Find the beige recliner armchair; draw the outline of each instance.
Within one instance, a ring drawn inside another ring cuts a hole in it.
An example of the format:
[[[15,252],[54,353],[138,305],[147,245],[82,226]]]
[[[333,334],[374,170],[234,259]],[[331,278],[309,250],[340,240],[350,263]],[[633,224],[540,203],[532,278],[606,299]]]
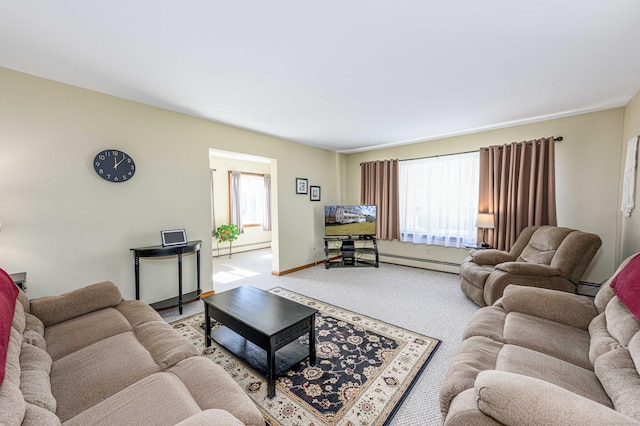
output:
[[[506,286],[512,284],[545,288],[575,293],[579,281],[602,243],[600,237],[594,234],[561,227],[549,226],[532,226],[524,229],[509,252],[492,249],[482,250],[472,250],[469,256],[460,267],[461,288],[468,297],[480,306],[491,305],[502,296]]]

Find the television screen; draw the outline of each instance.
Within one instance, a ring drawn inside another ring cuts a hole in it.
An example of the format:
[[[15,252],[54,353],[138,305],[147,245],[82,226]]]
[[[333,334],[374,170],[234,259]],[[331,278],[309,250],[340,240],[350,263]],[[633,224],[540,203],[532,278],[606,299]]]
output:
[[[325,224],[325,236],[375,236],[376,232],[376,205],[346,205],[344,206],[325,206],[324,214]]]

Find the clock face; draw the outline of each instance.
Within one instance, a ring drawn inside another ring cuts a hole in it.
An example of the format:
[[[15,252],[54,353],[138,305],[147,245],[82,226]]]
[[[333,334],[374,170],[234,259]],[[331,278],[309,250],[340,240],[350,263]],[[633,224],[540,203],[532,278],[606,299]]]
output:
[[[113,149],[108,149],[100,152],[95,156],[93,164],[94,165],[94,169],[99,176],[110,182],[124,182],[131,179],[134,175],[136,170],[134,160],[128,155],[121,151]]]

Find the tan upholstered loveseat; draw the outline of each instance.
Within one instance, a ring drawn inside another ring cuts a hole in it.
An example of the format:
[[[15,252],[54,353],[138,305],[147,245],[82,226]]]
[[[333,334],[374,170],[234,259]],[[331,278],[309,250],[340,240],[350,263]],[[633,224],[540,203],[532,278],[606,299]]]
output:
[[[0,349],[7,349],[4,377],[0,382],[0,424],[5,425],[172,425],[243,425],[264,425],[263,417],[247,395],[222,368],[198,354],[193,346],[174,331],[152,308],[140,301],[123,300],[116,286],[106,281],[59,296],[29,300],[21,290],[13,302],[15,306],[13,316],[0,327],[0,340],[5,329],[10,326],[9,339]],[[3,289],[0,275],[0,305],[7,306],[11,291],[7,285]]]
[[[640,257],[628,258],[610,280],[603,285],[594,300],[589,297],[533,287],[507,286],[503,297],[492,306],[479,309],[464,332],[463,341],[454,357],[440,391],[440,406],[445,425],[621,425],[640,424]]]
[[[461,288],[468,297],[480,306],[491,305],[502,296],[505,286],[513,284],[546,288],[575,293],[577,285],[602,243],[600,237],[594,234],[562,227],[548,226],[531,226],[524,229],[509,252],[492,249],[484,250],[472,250],[469,257],[462,263],[460,270]]]

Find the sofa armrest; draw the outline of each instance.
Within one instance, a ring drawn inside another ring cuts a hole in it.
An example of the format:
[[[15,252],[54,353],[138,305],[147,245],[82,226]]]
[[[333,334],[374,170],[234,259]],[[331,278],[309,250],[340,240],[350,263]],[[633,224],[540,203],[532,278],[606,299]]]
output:
[[[555,290],[526,286],[510,285],[505,288],[501,302],[502,308],[509,312],[518,312],[546,319],[574,327],[586,330],[594,317],[598,315],[592,299],[588,297]]]
[[[106,281],[94,284],[57,296],[51,296],[38,298],[30,300],[30,312],[35,316],[41,320],[46,327],[92,312],[102,309],[116,306],[122,302],[122,296],[117,287],[111,282]]]
[[[547,265],[524,262],[504,262],[496,265],[495,269],[501,270],[514,275],[522,275],[542,277],[552,277],[561,275],[561,271],[558,269]]]
[[[206,426],[217,425],[232,426],[236,425],[241,426],[245,425],[228,412],[220,409],[208,409],[199,412],[176,424],[176,426]]]
[[[495,265],[506,262],[514,261],[516,259],[507,252],[495,249],[487,249],[485,250],[472,250],[470,253],[473,262],[479,265]]]
[[[592,424],[605,425],[638,425],[637,421],[601,404],[545,381],[522,375],[494,370],[486,370],[478,374],[474,387],[480,411],[505,425],[523,424],[568,425]]]

